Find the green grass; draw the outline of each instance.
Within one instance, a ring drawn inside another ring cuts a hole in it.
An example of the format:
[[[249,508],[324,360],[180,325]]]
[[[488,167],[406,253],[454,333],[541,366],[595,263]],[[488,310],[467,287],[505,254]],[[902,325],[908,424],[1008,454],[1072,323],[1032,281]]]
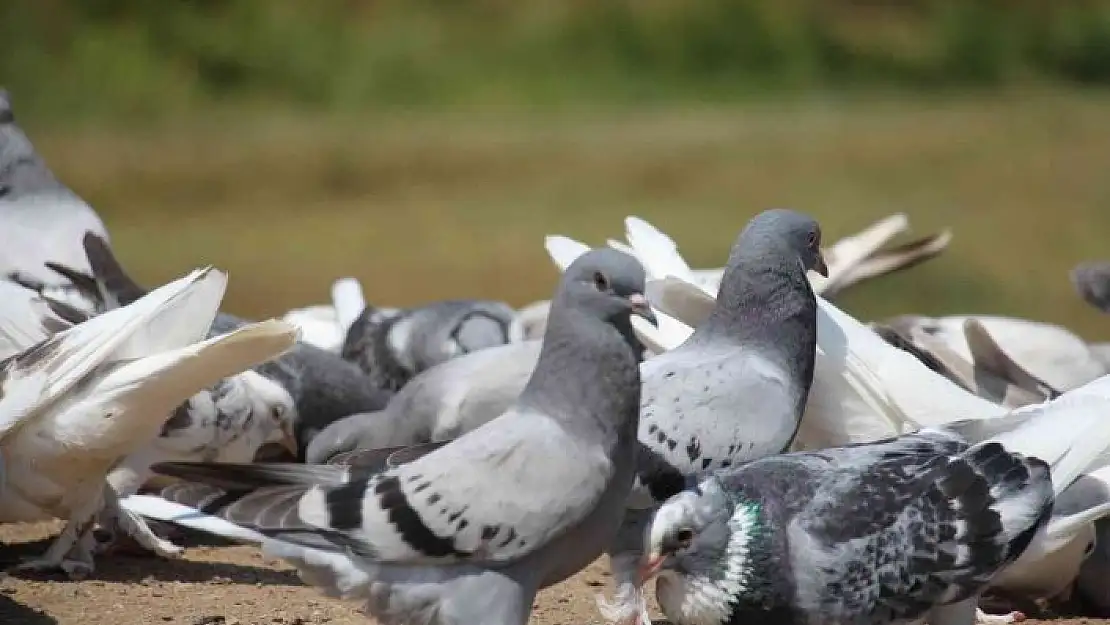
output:
[[[908,312],[936,314],[974,312],[1013,314],[1066,323],[1092,338],[1110,338],[1110,319],[1102,318],[1073,295],[1066,273],[1079,260],[1110,255],[1110,130],[1108,97],[1059,93],[1014,93],[1001,97],[884,100],[851,98],[699,108],[614,109],[543,115],[507,112],[319,117],[254,113],[215,115],[159,127],[68,130],[33,124],[27,129],[55,171],[102,212],[121,260],[138,278],[153,285],[207,262],[231,271],[227,309],[251,316],[279,314],[290,307],[326,301],[331,280],[349,274],[360,278],[370,301],[391,306],[449,297],[492,297],[518,304],[549,296],[556,274],[541,245],[544,233],[563,233],[594,244],[622,233],[624,215],[641,215],[672,235],[695,266],[719,265],[746,219],[763,208],[786,206],[807,210],[820,219],[830,242],[894,211],[906,212],[919,234],[951,226],[956,236],[945,255],[911,271],[860,288],[845,298],[849,309],[865,319]]]

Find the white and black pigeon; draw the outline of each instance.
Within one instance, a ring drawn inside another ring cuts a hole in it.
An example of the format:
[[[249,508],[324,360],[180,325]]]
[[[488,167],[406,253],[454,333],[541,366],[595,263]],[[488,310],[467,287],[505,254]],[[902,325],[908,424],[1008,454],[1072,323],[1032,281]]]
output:
[[[812,217],[792,210],[774,209],[755,215],[732,246],[714,311],[681,346],[646,360],[641,368],[643,384],[639,438],[644,446],[638,473],[638,487],[610,558],[616,588],[616,605],[602,607],[608,618],[623,621],[641,610],[634,587],[642,533],[653,508],[682,489],[690,477],[788,450],[798,429],[813,379],[817,333],[815,296],[806,275],[808,270],[826,271],[820,251],[821,229]]]
[[[567,271],[555,296],[539,362],[519,400],[501,416],[414,461],[375,475],[355,475],[351,469],[318,465],[289,465],[282,467],[177,464],[157,468],[186,479],[215,478],[219,483],[260,481],[281,484],[268,500],[226,510],[229,520],[267,535],[264,551],[294,563],[305,580],[334,595],[366,601],[366,611],[380,623],[459,625],[479,622],[500,625],[526,624],[536,592],[571,576],[595,560],[617,529],[634,478],[640,393],[639,374],[630,320],[631,314],[652,315],[643,297],[644,271],[632,257],[601,248],[584,256]],[[623,256],[620,271],[604,272],[595,259]]]
[[[295,408],[292,415],[294,436],[298,445],[296,459],[302,460],[312,437],[332,422],[352,414],[379,410],[387,404],[392,394],[374,387],[357,366],[324,349],[299,341],[294,347],[279,357],[253,368],[261,377],[277,384],[292,401]],[[133,280],[115,257],[106,240],[89,232],[83,240],[94,280],[85,284],[101,292],[101,297],[93,299],[118,305],[132,302],[146,293],[146,289]],[[213,336],[231,331],[250,322],[221,311],[216,317],[208,336]],[[277,445],[279,453],[286,453]]]
[[[139,491],[154,474],[148,469],[152,463],[170,461],[201,461],[246,462],[253,460],[261,447],[268,443],[278,444],[294,455],[298,452],[293,431],[296,412],[293,399],[279,384],[249,369],[228,377],[193,395],[175,409],[163,426],[159,435],[113,468],[108,480],[118,496],[125,497]],[[64,278],[89,305],[96,315],[121,307],[116,292],[128,293],[132,283],[117,274],[94,271],[103,266],[98,250],[106,249],[106,243],[94,236],[85,240],[93,271],[91,275],[50,261],[47,266]],[[67,310],[67,322],[80,323],[91,317],[79,309]],[[24,350],[48,335],[28,337],[17,349]],[[58,307],[65,305],[52,300],[47,292],[39,291],[40,295]]]
[[[975,622],[979,595],[1015,562],[1051,550],[1044,547],[1110,508],[1110,498],[1066,516],[1053,514],[1053,500],[1110,446],[1110,425],[1102,410],[1110,391],[1109,376],[1049,404],[1020,410],[999,419],[962,421],[879,442],[775,456],[718,472],[669,500],[657,511],[646,536],[647,550],[640,569],[641,584],[658,574],[656,594],[665,615],[677,625],[772,622],[784,625],[881,624],[928,621],[929,625],[970,625]],[[1084,394],[1103,399],[1097,402],[1084,401]]]
[[[16,122],[9,92],[0,88],[0,228],[4,233],[4,245],[0,252],[0,276],[19,275],[29,279],[52,282],[58,277],[44,267],[45,262],[54,261],[80,268],[88,268],[80,241],[88,230],[107,238],[106,228],[95,210],[54,176],[27,136]],[[65,284],[59,284],[57,296],[64,298]]]
[[[516,310],[502,302],[483,300],[447,300],[395,311],[386,312],[368,305],[350,326],[340,352],[343,358],[357,364],[378,387],[391,392],[397,392],[415,375],[435,365],[455,357],[511,342]]]
[[[0,422],[0,449],[5,461],[4,492],[0,504],[0,522],[24,522],[58,518],[67,520],[66,527],[43,556],[18,566],[25,570],[61,569],[72,576],[85,575],[92,571],[93,523],[97,515],[106,510],[124,532],[146,548],[169,555],[180,550],[156,537],[138,516],[120,511],[105,476],[122,459],[154,438],[173,409],[196,391],[225,377],[278,355],[295,344],[296,330],[292,325],[274,320],[247,325],[229,334],[204,340],[226,288],[226,275],[208,267],[155,290],[139,300],[59,332],[0,363],[4,422]],[[0,327],[19,326],[21,332],[31,329],[23,310],[14,317],[6,316],[10,309],[0,305]],[[52,327],[58,319],[42,320],[42,327]]]

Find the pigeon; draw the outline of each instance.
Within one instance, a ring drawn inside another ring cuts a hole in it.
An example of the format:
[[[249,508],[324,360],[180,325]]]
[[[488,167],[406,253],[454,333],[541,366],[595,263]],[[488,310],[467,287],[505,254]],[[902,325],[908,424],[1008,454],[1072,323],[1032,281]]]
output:
[[[971,317],[964,324],[966,338],[973,360],[969,362],[956,353],[948,344],[914,327],[895,328],[881,323],[870,323],[871,328],[887,342],[917,357],[923,364],[972,393],[1008,408],[1015,408],[1059,397],[1060,392],[1027,371],[1009,357],[993,339],[981,322]]]
[[[635,564],[639,557],[639,539],[651,508],[681,490],[689,476],[783,452],[790,446],[798,428],[813,378],[817,330],[815,296],[805,272],[828,273],[820,252],[821,230],[814,218],[792,210],[776,209],[756,214],[740,234],[731,250],[715,309],[682,345],[645,361],[640,370],[643,384],[639,439],[643,445],[636,494],[628,503],[631,508],[610,556],[616,590],[616,605],[601,606],[610,620],[623,620],[641,608],[630,600],[635,598]]]
[[[922,332],[944,342],[965,360],[974,361],[964,330],[964,324],[969,318],[978,321],[998,345],[1000,349],[1025,370],[1059,391],[1071,390],[1110,372],[1106,365],[1093,354],[1089,345],[1082,339],[1062,326],[1030,320],[990,315],[955,315],[936,318],[916,315],[903,315],[882,321],[886,325],[896,328],[905,333]]]
[[[118,496],[125,497],[138,491],[152,475],[149,465],[159,461],[180,460],[247,462],[253,459],[260,448],[267,443],[277,444],[296,455],[296,441],[293,433],[295,409],[292,397],[280,385],[252,371],[246,371],[228,377],[197,393],[175,409],[157,437],[122,461],[109,475],[109,482]],[[88,304],[93,314],[100,314],[119,307],[120,303],[108,285],[92,276],[57,263],[48,262],[47,266],[69,282]],[[69,311],[67,319],[74,323],[84,322],[90,315],[79,309]],[[27,336],[17,348],[22,350],[46,338],[49,334]],[[53,300],[46,291],[36,291],[56,306],[64,303]]]
[[[1110,426],[1103,413],[1110,391],[1110,376],[1093,382],[1077,394],[1043,406],[1025,408],[999,419],[960,421],[873,443],[768,457],[715,473],[667,501],[656,513],[646,535],[646,554],[638,571],[641,585],[657,575],[656,594],[665,615],[676,624],[768,621],[782,624],[899,623],[926,621],[932,625],[971,625],[977,618],[977,599],[996,578],[1074,529],[1110,511],[1110,497],[1072,514],[1053,515],[1053,501],[1110,447]]]
[[[56,518],[66,519],[66,527],[43,556],[18,565],[21,570],[62,570],[74,578],[92,572],[92,521],[104,509],[116,511],[115,494],[104,479],[116,463],[156,436],[172,410],[190,395],[222,378],[280,354],[295,343],[296,329],[283,322],[269,321],[248,325],[226,335],[203,341],[226,288],[226,275],[207,267],[166,285],[132,303],[63,330],[0,363],[5,420],[0,423],[0,448],[5,460],[5,492],[0,504],[0,522],[22,522]],[[168,556],[181,551],[157,538],[137,516],[117,515],[118,526],[143,546]]]
[[[0,253],[0,277],[16,273],[30,279],[51,280],[57,277],[43,267],[46,261],[55,261],[86,270],[87,265],[80,241],[87,230],[107,239],[108,235],[104,224],[96,211],[54,176],[27,136],[16,122],[9,92],[0,88],[0,224],[5,236],[5,243]]]
[[[376,412],[355,414],[333,422],[313,438],[306,451],[306,462],[320,463],[336,453],[352,450],[409,445],[453,439],[483,424],[510,407],[517,399],[531,375],[540,354],[542,340],[530,340],[485,349],[452,359],[430,368],[417,375],[395,395],[384,409]]]
[[[516,314],[513,308],[502,302],[479,300],[447,300],[385,314],[368,305],[350,326],[340,353],[343,358],[357,364],[377,387],[393,392],[400,390],[413,376],[428,368],[452,358],[509,342],[514,339],[510,334]]]
[[[1077,265],[1068,273],[1073,286],[1082,299],[1095,308],[1103,312],[1110,312],[1110,261],[1088,261]]]
[[[508,411],[478,428],[410,462],[367,476],[348,468],[305,465],[299,467],[162,465],[156,469],[185,479],[274,483],[273,497],[227,510],[227,519],[265,535],[264,551],[293,563],[306,581],[342,598],[366,600],[366,611],[383,625],[488,623],[502,625],[527,623],[535,593],[576,573],[596,558],[618,526],[635,473],[640,382],[630,315],[652,316],[643,296],[644,269],[631,257],[603,247],[582,257],[567,270],[555,297],[539,360],[520,398]],[[619,271],[604,272],[598,259],[621,266]]]
[[[292,401],[295,409],[287,416],[292,420],[297,452],[294,458],[302,461],[312,437],[332,422],[352,414],[379,410],[387,404],[391,394],[374,387],[356,365],[345,361],[336,354],[298,340],[294,347],[277,358],[252,368],[256,373],[280,386]],[[147,291],[130,277],[116,258],[107,241],[92,233],[87,233],[83,241],[93,277],[74,275],[72,281],[84,284],[84,290],[96,290],[100,295],[86,294],[86,298],[93,301],[92,307],[99,308],[101,302],[109,306],[131,303],[144,295]],[[221,311],[212,324],[209,336],[228,333],[250,322]],[[50,263],[51,269],[67,271],[57,263]],[[265,445],[259,454],[265,454],[270,445]],[[278,446],[278,457],[286,453]]]

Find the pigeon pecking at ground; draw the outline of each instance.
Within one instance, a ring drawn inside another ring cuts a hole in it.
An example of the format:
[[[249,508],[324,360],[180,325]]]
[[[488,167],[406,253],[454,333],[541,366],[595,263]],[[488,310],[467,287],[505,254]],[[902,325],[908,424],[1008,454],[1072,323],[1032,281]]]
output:
[[[227,510],[228,519],[266,535],[265,551],[294,563],[305,580],[335,595],[366,601],[368,612],[382,624],[525,624],[536,592],[576,573],[596,558],[616,531],[634,477],[640,386],[630,318],[633,313],[652,316],[642,293],[645,273],[632,257],[601,248],[581,258],[565,274],[555,297],[538,364],[519,400],[503,415],[408,464],[338,484],[319,477],[328,467],[306,465],[269,470],[263,465],[218,474],[223,482],[230,476],[288,485],[274,491],[280,500]],[[158,468],[182,478],[203,478],[211,472],[191,472],[188,464]],[[594,261],[619,255],[624,258],[621,271],[602,271]],[[288,493],[297,482],[306,483],[297,497]],[[337,474],[351,474],[348,469],[334,468]]]
[[[156,436],[171,411],[191,394],[217,380],[279,355],[295,343],[296,329],[284,322],[270,321],[247,325],[229,334],[203,341],[225,291],[227,276],[208,267],[166,285],[135,302],[56,333],[2,362],[0,449],[5,457],[5,489],[0,504],[0,522],[22,522],[58,518],[67,520],[66,527],[42,557],[18,565],[21,570],[61,569],[74,578],[91,573],[94,542],[91,525],[98,514],[106,510],[124,532],[146,548],[165,554],[178,553],[178,548],[157,538],[140,518],[120,511],[105,478],[115,464]],[[55,319],[40,324],[46,328],[60,322]],[[26,318],[11,321],[29,328]],[[0,307],[0,318],[8,311]]]
[[[58,277],[44,267],[46,261],[55,261],[86,270],[87,265],[80,241],[87,230],[107,238],[107,231],[96,211],[54,176],[27,136],[16,122],[9,93],[0,88],[0,228],[4,233],[4,246],[0,250],[0,276],[17,274],[31,280],[54,281]],[[57,296],[65,297],[66,286],[59,283]]]
[[[639,438],[642,444],[637,493],[629,501],[629,511],[610,555],[616,589],[616,605],[601,605],[608,619],[622,621],[642,611],[635,588],[635,573],[644,529],[652,508],[681,490],[689,476],[787,451],[798,429],[813,378],[816,343],[816,299],[806,275],[808,269],[825,270],[820,251],[821,231],[816,221],[801,212],[777,209],[760,213],[749,222],[732,247],[714,311],[681,346],[645,361],[641,368],[643,387]]]
[[[1021,558],[1043,551],[1042,546],[1110,507],[1110,497],[1070,515],[1053,515],[1053,500],[1110,446],[1110,429],[1100,402],[1058,401],[996,419],[962,421],[875,443],[775,456],[715,473],[666,502],[656,513],[647,536],[647,553],[640,566],[640,584],[657,575],[656,593],[663,611],[675,625],[722,623],[772,622],[784,625],[881,624],[927,621],[931,625],[971,625],[977,618],[977,600],[991,581]],[[1104,399],[1110,390],[1110,376],[1094,382],[1085,390]]]
[[[378,410],[385,406],[392,394],[375,388],[357,366],[323,349],[298,341],[294,347],[279,357],[252,368],[257,374],[280,387],[294,406],[292,413],[282,416],[282,421],[292,419],[297,452],[293,457],[301,461],[313,436],[332,422],[352,414]],[[106,240],[89,232],[82,241],[91,269],[91,274],[69,273],[67,284],[79,285],[89,308],[106,309],[133,302],[148,291],[130,277],[116,258]],[[208,336],[230,332],[250,322],[226,313],[218,313]],[[54,271],[67,271],[57,263],[50,263]]]
[[[349,327],[340,354],[344,359],[356,363],[379,388],[392,392],[400,390],[414,375],[449,359],[512,341],[516,311],[506,303],[484,300],[447,300],[388,313],[368,305]]]

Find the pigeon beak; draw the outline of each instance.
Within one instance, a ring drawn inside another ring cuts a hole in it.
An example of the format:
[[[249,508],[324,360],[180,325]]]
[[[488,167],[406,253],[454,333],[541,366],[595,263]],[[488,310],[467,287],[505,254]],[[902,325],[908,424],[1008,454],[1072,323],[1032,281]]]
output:
[[[298,454],[298,443],[291,424],[283,422],[280,427],[282,436],[279,444],[295,458],[299,457]]]
[[[823,277],[828,278],[828,268],[825,260],[821,251],[819,249],[817,252],[815,264],[813,269]]]
[[[627,297],[632,306],[632,312],[648,321],[654,327],[658,328],[658,321],[646,297],[641,293],[633,293]]]
[[[638,568],[637,579],[637,586],[641,587],[656,576],[666,561],[666,557],[660,554],[653,553],[649,556],[642,559]]]

